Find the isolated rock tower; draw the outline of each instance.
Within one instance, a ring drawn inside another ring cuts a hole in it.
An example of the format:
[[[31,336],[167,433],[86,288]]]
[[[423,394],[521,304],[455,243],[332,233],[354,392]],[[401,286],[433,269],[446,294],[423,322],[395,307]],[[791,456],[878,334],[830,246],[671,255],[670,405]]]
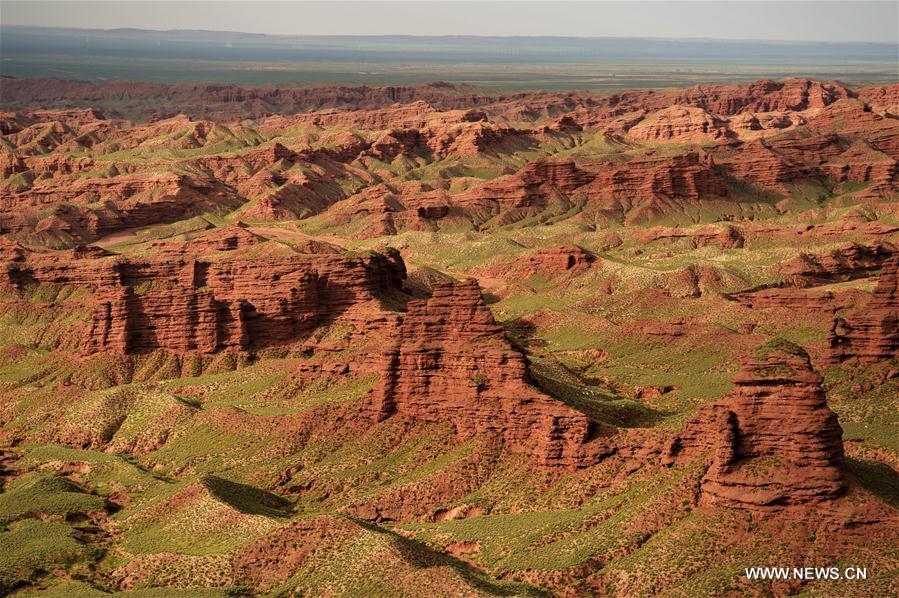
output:
[[[835,414],[827,405],[821,383],[822,377],[813,370],[808,354],[800,347],[787,341],[776,339],[759,347],[744,359],[740,371],[734,379],[735,389],[720,402],[705,407],[670,444],[667,455],[668,462],[705,452],[710,452],[711,464],[702,482],[701,504],[760,510],[779,509],[831,500],[842,494],[846,486],[842,465],[843,459],[842,431]]]

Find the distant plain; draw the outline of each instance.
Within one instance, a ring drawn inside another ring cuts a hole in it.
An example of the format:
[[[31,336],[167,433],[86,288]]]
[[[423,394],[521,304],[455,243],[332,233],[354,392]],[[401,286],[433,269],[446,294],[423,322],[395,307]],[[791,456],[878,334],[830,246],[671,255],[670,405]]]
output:
[[[504,90],[575,89],[606,91],[641,88],[683,87],[699,83],[728,83],[799,76],[857,84],[899,82],[895,44],[750,42],[621,38],[431,37],[397,36],[348,37],[328,36],[277,36],[205,31],[83,30],[7,26],[0,31],[0,75],[89,80],[133,80],[164,83],[210,82],[257,86],[272,85],[283,86],[325,84],[372,85],[425,83],[438,80]]]

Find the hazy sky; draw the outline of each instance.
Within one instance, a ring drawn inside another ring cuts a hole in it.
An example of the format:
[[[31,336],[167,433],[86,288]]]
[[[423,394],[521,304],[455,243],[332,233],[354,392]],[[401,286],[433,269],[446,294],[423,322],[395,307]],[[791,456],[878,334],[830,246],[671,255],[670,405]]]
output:
[[[420,35],[522,35],[611,36],[739,39],[899,42],[899,4],[896,0],[876,1],[804,1],[782,2],[755,0],[715,1],[616,1],[468,2],[463,0],[387,2],[375,0],[314,2],[251,0],[225,2],[217,0],[167,1],[1,0],[0,22],[7,24],[94,28],[201,29],[286,34],[358,35],[397,34]]]

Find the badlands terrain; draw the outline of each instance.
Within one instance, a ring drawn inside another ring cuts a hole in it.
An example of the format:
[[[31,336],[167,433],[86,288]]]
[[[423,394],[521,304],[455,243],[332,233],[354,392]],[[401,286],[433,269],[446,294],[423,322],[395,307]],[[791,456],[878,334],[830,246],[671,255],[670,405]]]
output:
[[[899,85],[860,87],[802,79],[610,94],[544,92],[480,95],[463,86],[254,89],[220,85],[104,84],[3,78],[0,123],[0,483],[0,592],[77,596],[369,595],[884,596],[899,593]],[[758,566],[865,566],[866,581],[748,580],[743,569]]]

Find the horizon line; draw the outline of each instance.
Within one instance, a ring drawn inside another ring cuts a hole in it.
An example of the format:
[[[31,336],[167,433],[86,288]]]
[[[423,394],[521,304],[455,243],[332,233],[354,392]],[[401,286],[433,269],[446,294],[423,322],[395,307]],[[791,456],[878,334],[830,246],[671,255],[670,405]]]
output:
[[[422,35],[401,33],[363,34],[317,34],[303,33],[295,34],[273,33],[263,33],[234,30],[191,28],[158,29],[135,27],[117,27],[111,28],[40,25],[12,23],[0,23],[0,29],[9,28],[108,32],[125,31],[136,31],[156,33],[189,33],[194,32],[236,34],[252,36],[282,38],[369,38],[402,37],[422,39],[449,38],[500,39],[539,39],[543,38],[558,39],[591,40],[650,40],[680,42],[704,42],[790,44],[810,44],[892,46],[899,49],[899,41],[831,40],[807,40],[785,39],[691,37],[635,36],[587,36],[552,34],[529,35],[523,34],[495,34],[491,35],[465,34]]]

